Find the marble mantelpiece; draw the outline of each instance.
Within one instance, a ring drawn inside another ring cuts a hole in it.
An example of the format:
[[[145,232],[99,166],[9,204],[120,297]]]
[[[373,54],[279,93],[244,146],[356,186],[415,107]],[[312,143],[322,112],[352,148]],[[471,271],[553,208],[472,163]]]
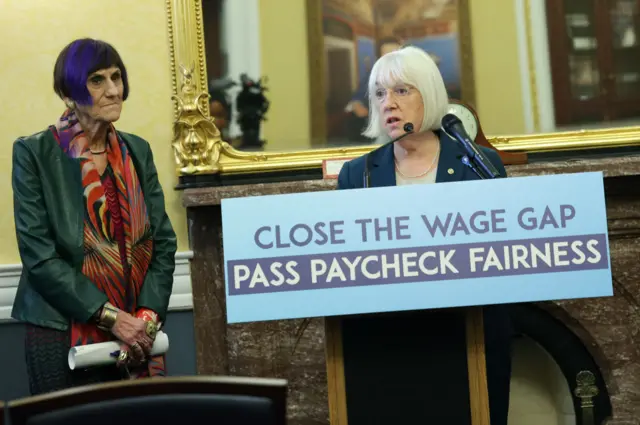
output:
[[[192,278],[198,373],[275,377],[287,379],[290,386],[289,413],[290,423],[302,425],[329,424],[323,320],[319,318],[234,325],[226,324],[220,201],[227,198],[329,190],[335,189],[336,180],[301,181],[188,189],[183,192],[183,204],[187,209],[190,233],[194,255],[192,262]],[[615,293],[613,298],[561,301],[549,306],[548,311],[560,320],[578,336],[597,362],[605,379],[615,414],[608,425],[640,425],[640,231],[640,156],[600,158],[506,166],[510,177],[592,171],[603,171],[605,181],[610,247]]]

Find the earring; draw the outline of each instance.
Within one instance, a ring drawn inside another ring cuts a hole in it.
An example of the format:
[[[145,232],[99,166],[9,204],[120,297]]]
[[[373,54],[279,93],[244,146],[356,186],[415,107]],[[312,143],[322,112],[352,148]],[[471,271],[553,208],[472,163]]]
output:
[[[69,100],[65,102],[68,108],[70,109],[74,109],[75,107],[75,102]]]

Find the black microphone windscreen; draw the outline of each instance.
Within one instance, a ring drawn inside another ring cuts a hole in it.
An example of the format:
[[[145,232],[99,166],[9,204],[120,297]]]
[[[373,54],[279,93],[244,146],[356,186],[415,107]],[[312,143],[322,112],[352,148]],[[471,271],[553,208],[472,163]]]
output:
[[[413,124],[411,123],[407,123],[403,126],[403,130],[406,132],[413,132],[414,128]]]
[[[442,127],[447,128],[453,125],[460,124],[462,124],[460,120],[456,115],[452,114],[446,114],[443,118],[441,122]]]

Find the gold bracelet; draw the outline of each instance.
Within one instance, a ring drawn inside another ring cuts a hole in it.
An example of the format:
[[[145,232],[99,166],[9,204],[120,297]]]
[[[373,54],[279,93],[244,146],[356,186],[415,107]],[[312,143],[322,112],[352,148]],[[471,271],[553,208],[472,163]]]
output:
[[[99,319],[98,328],[105,331],[110,331],[114,325],[116,321],[118,312],[119,311],[116,307],[111,304],[107,302],[103,307]]]

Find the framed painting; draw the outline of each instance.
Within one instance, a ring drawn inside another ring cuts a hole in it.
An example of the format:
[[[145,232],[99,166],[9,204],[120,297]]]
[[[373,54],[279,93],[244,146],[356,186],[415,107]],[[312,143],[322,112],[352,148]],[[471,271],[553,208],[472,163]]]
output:
[[[307,18],[309,63],[311,131],[313,147],[336,147],[355,146],[372,143],[360,134],[366,124],[368,113],[367,83],[372,66],[381,55],[406,45],[412,45],[423,49],[434,59],[440,70],[451,98],[464,101],[475,107],[475,98],[469,5],[469,0],[307,0]]]

